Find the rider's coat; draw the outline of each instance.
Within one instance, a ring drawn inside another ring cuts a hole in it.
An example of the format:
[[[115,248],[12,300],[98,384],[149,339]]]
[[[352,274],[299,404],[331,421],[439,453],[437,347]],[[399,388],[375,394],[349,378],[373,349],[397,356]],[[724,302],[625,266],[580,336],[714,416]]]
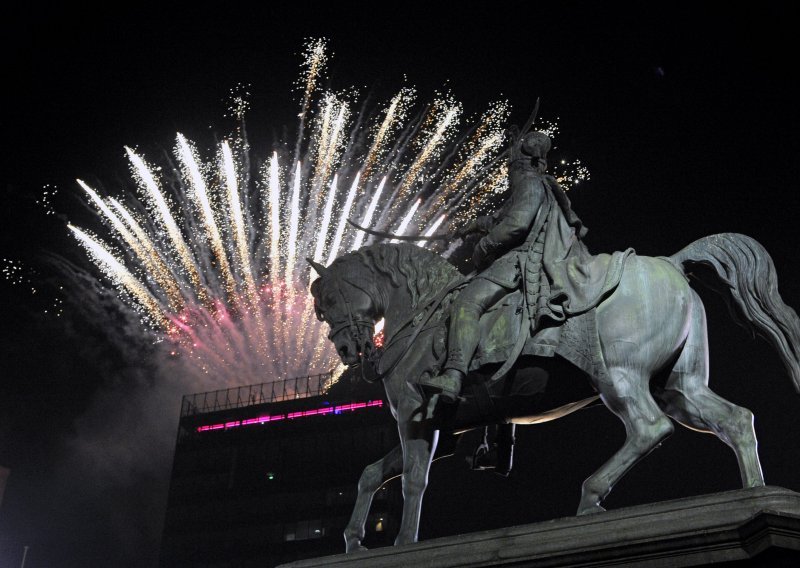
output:
[[[475,277],[483,278],[510,289],[523,288],[533,329],[542,316],[560,322],[570,315],[576,315],[595,307],[617,284],[625,253],[591,256],[581,240],[587,230],[572,210],[568,199],[554,178],[538,171],[528,158],[512,161],[509,173],[511,195],[494,216],[481,218],[477,224],[489,232],[478,242],[474,257],[479,268],[487,267]]]

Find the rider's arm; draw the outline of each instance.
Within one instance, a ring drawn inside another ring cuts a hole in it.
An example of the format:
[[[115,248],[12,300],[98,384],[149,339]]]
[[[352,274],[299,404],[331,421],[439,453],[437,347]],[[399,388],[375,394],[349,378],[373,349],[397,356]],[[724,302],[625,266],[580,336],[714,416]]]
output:
[[[496,223],[494,216],[479,216],[461,228],[455,234],[460,237],[464,237],[472,233],[488,233]]]
[[[514,189],[513,193],[496,224],[478,244],[486,248],[485,252],[495,255],[501,255],[505,252],[524,242],[530,231],[539,208],[545,199],[545,190],[540,177],[527,178]]]
[[[482,232],[487,233],[494,227],[497,222],[496,218],[490,214],[485,216],[480,216],[475,220],[476,226],[478,231]]]

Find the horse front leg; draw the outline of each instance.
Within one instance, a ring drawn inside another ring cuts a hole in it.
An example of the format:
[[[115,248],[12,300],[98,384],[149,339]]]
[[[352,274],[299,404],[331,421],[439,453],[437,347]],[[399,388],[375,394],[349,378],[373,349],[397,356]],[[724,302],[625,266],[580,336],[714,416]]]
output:
[[[394,545],[413,543],[418,540],[418,532],[423,496],[427,486],[430,467],[437,445],[439,432],[433,428],[428,415],[399,425],[403,457],[402,489],[404,501],[402,518],[399,532]],[[435,406],[436,395],[429,409],[432,410]]]
[[[358,491],[355,505],[349,521],[344,533],[347,553],[366,549],[361,543],[365,535],[365,525],[374,494],[383,483],[402,472],[403,460],[402,446],[398,445],[385,456],[379,460],[367,466],[364,470],[358,482]]]

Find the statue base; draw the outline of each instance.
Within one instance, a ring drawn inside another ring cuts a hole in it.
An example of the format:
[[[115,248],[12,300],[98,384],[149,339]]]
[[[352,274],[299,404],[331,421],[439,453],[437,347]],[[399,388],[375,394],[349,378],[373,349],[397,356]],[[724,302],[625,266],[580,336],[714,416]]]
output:
[[[429,540],[405,546],[389,547],[348,555],[338,555],[300,561],[281,566],[296,568],[328,567],[341,568],[398,568],[412,566],[419,568],[514,566],[558,567],[575,566],[686,567],[728,562],[732,566],[800,566],[800,494],[783,488],[767,486],[654,503],[593,514]]]

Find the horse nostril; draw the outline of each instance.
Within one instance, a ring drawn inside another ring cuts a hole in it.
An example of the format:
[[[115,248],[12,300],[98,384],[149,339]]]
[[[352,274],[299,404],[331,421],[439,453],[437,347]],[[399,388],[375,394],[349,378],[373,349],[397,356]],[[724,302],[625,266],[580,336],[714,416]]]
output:
[[[347,345],[342,345],[344,346],[339,347],[338,351],[341,357],[347,357],[348,353],[348,349]]]

